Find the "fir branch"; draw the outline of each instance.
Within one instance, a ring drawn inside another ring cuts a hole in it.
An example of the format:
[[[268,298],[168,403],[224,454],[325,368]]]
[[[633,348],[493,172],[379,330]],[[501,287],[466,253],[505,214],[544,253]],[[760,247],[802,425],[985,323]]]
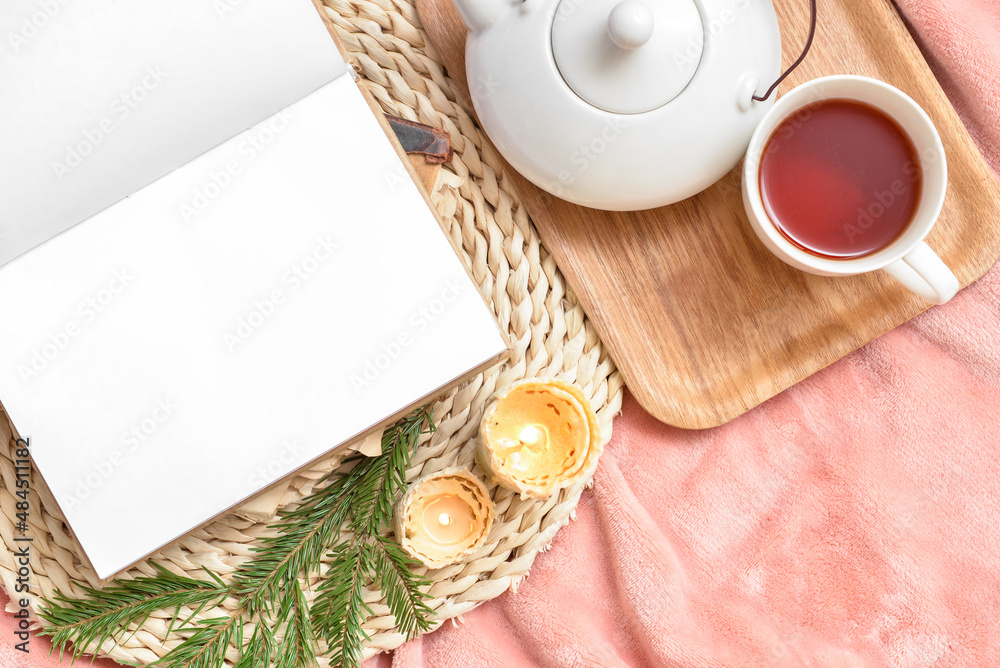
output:
[[[386,430],[382,440],[382,454],[371,461],[362,475],[357,497],[351,507],[352,526],[356,532],[368,537],[377,535],[381,527],[391,523],[394,503],[407,487],[406,474],[416,442],[422,434],[433,430],[433,423],[428,410],[422,409]]]
[[[329,483],[304,501],[298,508],[282,515],[283,522],[278,524],[279,536],[264,538],[253,559],[236,571],[233,581],[244,605],[253,613],[267,609],[271,612],[271,604],[281,596],[285,583],[294,578],[318,571],[329,546],[335,542],[344,524],[350,519],[352,525],[368,535],[376,534],[378,527],[390,524],[394,500],[406,486],[405,473],[413,450],[421,434],[434,428],[428,408],[421,408],[385,430],[382,439],[382,455],[372,458],[357,456],[349,458],[343,464],[355,462],[356,466],[344,475],[333,472],[327,479]]]
[[[387,536],[379,536],[374,546],[376,560],[374,568],[379,580],[381,590],[394,617],[396,626],[408,639],[429,630],[433,625],[429,618],[435,614],[425,601],[428,597],[423,588],[430,586],[431,581],[425,577],[416,575],[411,568],[421,565],[405,553],[399,545]]]
[[[360,664],[363,658],[363,642],[371,639],[363,628],[363,624],[371,614],[371,609],[364,600],[364,583],[371,578],[371,561],[370,546],[356,536],[351,539],[335,546],[330,555],[332,562],[324,580],[319,587],[321,594],[313,603],[313,625],[316,635],[325,639],[331,656],[331,665],[355,666]]]
[[[225,665],[226,653],[230,646],[243,647],[243,627],[244,621],[241,614],[230,615],[198,621],[195,626],[178,629],[178,632],[193,631],[183,642],[151,665],[163,668],[220,668]]]
[[[400,629],[408,637],[431,626],[429,618],[434,612],[424,603],[427,596],[420,588],[430,583],[409,571],[416,563],[379,531],[391,521],[394,500],[406,487],[405,476],[416,440],[425,432],[424,424],[433,425],[426,412],[396,425],[383,436],[381,456],[362,464],[356,495],[351,506],[350,516],[353,533],[351,539],[336,546],[328,555],[329,567],[318,589],[319,595],[313,605],[313,626],[317,635],[325,639],[334,664],[354,665],[362,661],[363,641],[370,639],[362,626],[372,611],[363,601],[364,585],[371,580],[379,584]]]
[[[316,665],[315,641],[310,620],[309,605],[301,588],[297,586],[289,588],[294,591],[287,597],[288,605],[278,614],[287,620],[284,636],[280,645],[274,665],[277,668],[304,668]]]
[[[254,558],[240,567],[233,576],[234,589],[241,598],[241,604],[254,614],[266,610],[273,612],[272,603],[280,598],[290,581],[317,568],[329,546],[335,541],[348,517],[350,506],[350,489],[355,477],[352,472],[330,484],[309,498],[295,510],[283,515],[283,522],[277,525],[278,535],[263,539],[262,544],[254,549]]]
[[[273,628],[266,624],[258,623],[247,646],[242,649],[240,659],[234,664],[234,668],[259,668],[272,665],[272,660],[278,645]]]
[[[294,510],[282,514],[275,536],[264,539],[251,560],[238,568],[229,586],[212,573],[210,582],[175,575],[156,564],[157,576],[120,581],[100,591],[84,587],[85,598],[73,599],[58,594],[38,613],[50,625],[41,634],[53,636],[53,645],[62,651],[72,643],[74,660],[90,647],[97,648],[110,639],[118,643],[131,624],[139,627],[156,611],[173,610],[167,634],[182,634],[186,639],[153,665],[165,668],[217,668],[224,665],[226,653],[232,645],[242,650],[234,668],[305,668],[316,664],[316,636],[325,638],[336,665],[360,666],[367,634],[362,626],[373,613],[364,599],[365,585],[380,585],[401,630],[409,636],[431,626],[422,588],[430,583],[409,570],[415,563],[383,534],[391,520],[394,501],[406,486],[405,473],[420,436],[433,428],[430,412],[424,407],[386,430],[382,439],[383,454],[374,458],[355,457],[347,461],[356,463],[348,473],[331,473],[326,485],[308,497]],[[328,560],[327,577],[311,610],[298,580],[321,570]],[[218,605],[231,595],[240,601],[232,616],[192,621],[206,608]],[[244,644],[244,623],[256,624],[251,638]],[[194,609],[185,619],[178,617],[183,606]]]
[[[177,575],[157,564],[153,564],[158,575],[119,582],[100,590],[81,585],[87,597],[79,599],[69,598],[58,592],[53,599],[45,599],[45,606],[37,613],[49,625],[38,634],[52,637],[53,650],[58,649],[61,660],[66,647],[73,645],[71,656],[75,660],[89,648],[95,651],[109,640],[120,642],[130,626],[140,627],[153,613],[172,609],[171,628],[177,622],[181,607],[194,607],[193,618],[207,606],[220,604],[229,593],[229,588],[214,573],[211,580],[200,580]]]

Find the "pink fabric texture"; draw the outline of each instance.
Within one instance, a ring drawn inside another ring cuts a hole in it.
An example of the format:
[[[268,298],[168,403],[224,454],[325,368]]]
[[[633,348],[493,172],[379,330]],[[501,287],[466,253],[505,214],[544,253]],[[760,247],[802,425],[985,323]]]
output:
[[[476,609],[463,619],[369,662],[369,668],[468,668],[506,666],[739,666],[900,666],[1000,666],[1000,459],[1000,270],[996,269],[947,305],[932,310],[726,426],[704,432],[686,432],[657,424],[629,396],[595,478],[594,489],[582,497],[576,521],[561,531],[520,588]],[[898,3],[950,96],[994,169],[1000,169],[1000,6],[993,0],[902,0]],[[0,647],[0,668],[58,665],[41,658],[42,641],[33,640],[32,664],[13,651],[9,615]]]
[[[68,654],[61,663],[57,654],[50,655],[51,644],[48,638],[40,638],[32,634],[28,641],[28,653],[15,649],[16,645],[23,642],[22,638],[15,636],[15,633],[20,631],[19,622],[11,613],[4,612],[0,618],[0,668],[55,668],[71,665]],[[93,668],[118,668],[119,664],[106,659],[98,660],[91,663],[90,656],[79,659],[78,666],[93,666]],[[8,595],[0,588],[0,611],[6,606],[9,600]]]
[[[659,425],[629,397],[589,493],[581,501],[577,521],[561,531],[519,590],[479,607],[464,619],[369,662],[381,668],[470,668],[504,666],[727,666],[908,667],[1000,665],[1000,475],[1000,269],[996,269],[945,307],[937,307],[723,428],[693,434]],[[1000,7],[995,0],[899,0],[900,7],[945,88],[995,171],[1000,170]]]

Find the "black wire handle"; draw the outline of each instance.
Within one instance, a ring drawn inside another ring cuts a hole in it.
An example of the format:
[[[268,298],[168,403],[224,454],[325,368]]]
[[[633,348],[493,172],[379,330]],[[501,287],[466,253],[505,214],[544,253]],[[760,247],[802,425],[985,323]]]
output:
[[[774,83],[767,91],[764,96],[759,96],[755,94],[752,99],[759,102],[766,101],[780,84],[803,62],[810,50],[813,43],[817,27],[817,0],[811,0],[811,22],[809,35],[803,51],[799,57]]]

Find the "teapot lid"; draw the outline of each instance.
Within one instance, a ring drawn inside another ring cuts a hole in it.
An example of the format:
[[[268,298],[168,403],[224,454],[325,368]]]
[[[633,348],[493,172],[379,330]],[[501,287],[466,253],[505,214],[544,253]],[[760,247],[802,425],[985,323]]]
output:
[[[561,0],[554,15],[551,34],[553,55],[560,74],[573,91],[592,106],[617,114],[638,114],[654,110],[670,102],[686,88],[699,67],[704,49],[704,28],[699,10],[693,0]]]

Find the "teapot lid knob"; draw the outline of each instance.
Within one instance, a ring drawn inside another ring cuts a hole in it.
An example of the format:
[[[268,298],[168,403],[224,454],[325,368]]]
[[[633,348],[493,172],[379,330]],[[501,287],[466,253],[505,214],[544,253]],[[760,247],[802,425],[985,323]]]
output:
[[[654,21],[652,12],[645,4],[636,0],[623,0],[612,9],[608,21],[608,32],[611,39],[620,49],[631,50],[639,48],[648,42],[654,33]]]
[[[700,8],[703,4],[728,6],[745,0],[560,0],[551,24],[551,50],[559,73],[575,94],[594,107],[616,114],[643,114],[667,104],[683,92],[701,66],[707,34]],[[734,34],[730,42],[741,42],[742,36],[737,29],[726,28]]]

